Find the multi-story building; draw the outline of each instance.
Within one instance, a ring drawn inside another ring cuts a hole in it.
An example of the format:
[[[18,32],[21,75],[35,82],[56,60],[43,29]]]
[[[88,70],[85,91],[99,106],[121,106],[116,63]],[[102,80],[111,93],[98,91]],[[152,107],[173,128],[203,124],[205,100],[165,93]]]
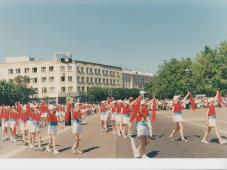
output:
[[[75,60],[72,60],[72,55],[69,53],[55,53],[55,59],[51,60],[36,60],[28,56],[20,57],[14,57],[6,58],[6,62],[0,64],[0,73],[1,79],[9,80],[14,78],[19,75],[25,76],[29,76],[30,78],[29,86],[35,89],[37,93],[34,97],[38,99],[45,98],[51,98],[57,102],[59,98],[64,98],[68,96],[75,97],[87,92],[89,88],[95,86],[109,88],[117,88],[123,86],[122,79],[122,68],[120,67],[94,63]]]
[[[148,81],[152,80],[153,76],[153,74],[151,73],[145,73],[136,71],[124,70],[123,71],[123,87],[126,88],[130,89],[135,88],[142,90],[144,90],[144,86]]]

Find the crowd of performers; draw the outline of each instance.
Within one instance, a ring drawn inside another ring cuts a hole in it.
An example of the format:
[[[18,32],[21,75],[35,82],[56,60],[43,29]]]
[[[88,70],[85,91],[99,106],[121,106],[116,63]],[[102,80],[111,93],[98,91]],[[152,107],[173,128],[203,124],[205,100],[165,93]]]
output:
[[[86,115],[98,113],[100,117],[101,125],[101,131],[108,132],[108,124],[111,124],[113,134],[127,138],[131,138],[133,134],[132,131],[134,124],[136,127],[137,136],[140,140],[140,144],[137,150],[136,157],[141,158],[145,152],[145,148],[148,143],[148,137],[152,138],[152,122],[156,121],[157,100],[154,95],[152,99],[145,99],[140,96],[135,99],[131,98],[123,100],[112,100],[108,98],[106,101],[103,101],[98,105],[83,104],[78,102],[74,105],[72,101],[68,101],[66,105],[49,105],[44,102],[37,104],[37,103],[22,105],[18,102],[13,107],[5,106],[1,106],[0,110],[0,114],[2,130],[2,141],[9,140],[16,143],[16,135],[21,134],[22,136],[22,140],[29,148],[33,149],[37,140],[39,150],[44,150],[41,146],[41,131],[40,127],[47,125],[47,133],[49,136],[49,142],[45,149],[49,152],[53,152],[53,154],[58,154],[59,152],[56,148],[56,137],[58,129],[57,127],[63,128],[67,125],[71,125],[72,129],[72,134],[75,135],[75,140],[72,147],[72,152],[78,154],[82,154],[82,152],[79,148],[79,146],[82,134],[82,120]],[[192,95],[189,91],[183,99],[179,96],[174,96],[173,100],[172,109],[173,120],[175,125],[175,127],[168,137],[172,142],[175,135],[179,130],[180,134],[181,140],[187,143],[189,141],[184,137],[183,128],[183,119],[182,112],[183,104],[188,97],[193,111],[196,109],[196,104]],[[206,139],[213,127],[221,145],[227,142],[220,137],[216,124],[216,111],[214,103],[215,99],[220,105],[227,106],[220,94],[217,90],[216,96],[212,97],[207,100],[207,129],[201,142],[205,144],[209,143]]]

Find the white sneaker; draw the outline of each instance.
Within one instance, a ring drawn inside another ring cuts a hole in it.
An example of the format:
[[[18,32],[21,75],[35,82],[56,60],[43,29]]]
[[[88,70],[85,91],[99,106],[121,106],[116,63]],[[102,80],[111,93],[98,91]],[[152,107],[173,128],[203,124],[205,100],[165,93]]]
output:
[[[53,154],[59,154],[60,152],[58,150],[54,150]]]
[[[46,150],[49,152],[51,152],[51,148],[48,146],[46,146]]]
[[[114,130],[113,132],[114,136],[116,133]]]
[[[14,137],[13,142],[16,142],[16,139]]]
[[[205,140],[202,140],[201,143],[205,144],[209,144],[209,142]]]
[[[81,154],[84,153],[77,148],[75,151],[76,154]]]
[[[31,149],[35,148],[34,147],[34,145],[30,144],[29,147]]]
[[[227,140],[224,140],[220,141],[220,144],[224,144],[227,143]]]
[[[141,156],[143,157],[142,158],[146,159],[150,158],[145,154]]]
[[[13,137],[10,137],[10,141],[13,142]]]
[[[127,139],[128,137],[125,135],[123,135],[123,138]]]
[[[2,141],[6,141],[7,139],[4,137],[1,138]]]

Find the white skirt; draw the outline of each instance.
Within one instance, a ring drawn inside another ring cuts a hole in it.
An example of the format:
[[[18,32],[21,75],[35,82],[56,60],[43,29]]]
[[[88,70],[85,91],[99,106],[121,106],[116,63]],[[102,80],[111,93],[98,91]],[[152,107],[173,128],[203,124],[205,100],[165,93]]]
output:
[[[14,128],[16,124],[16,120],[12,119],[9,120],[9,125],[11,129],[15,129]]]
[[[143,125],[140,121],[137,125],[137,135],[138,137],[143,136],[149,136],[149,130],[147,125]]]
[[[209,116],[208,119],[208,126],[211,127],[216,127],[216,117],[212,116]]]
[[[182,122],[183,120],[182,114],[176,114],[175,112],[175,120],[173,121],[178,122]]]
[[[116,120],[116,112],[113,112],[111,116],[111,120],[113,121]]]
[[[48,135],[56,135],[57,133],[57,126],[52,126],[48,125]]]
[[[30,132],[33,133],[40,132],[40,130],[38,122],[34,121],[31,121],[30,126]]]
[[[103,121],[107,121],[108,116],[107,112],[102,112],[100,115],[100,120]]]
[[[10,127],[9,120],[8,119],[6,120],[7,119],[2,119],[2,128],[4,129]]]
[[[23,122],[21,119],[19,122],[19,129],[20,131],[29,130],[29,129],[26,124],[26,122]]]
[[[26,123],[26,125],[25,125],[29,132],[30,130],[32,121],[31,120],[27,120]]]
[[[72,133],[75,134],[80,134],[81,136],[82,132],[82,127],[81,122],[79,122],[73,121],[72,128]]]
[[[122,115],[119,113],[117,113],[116,116],[116,121],[120,123],[122,122]]]
[[[128,124],[130,119],[131,118],[127,115],[122,115],[122,123],[124,124]]]

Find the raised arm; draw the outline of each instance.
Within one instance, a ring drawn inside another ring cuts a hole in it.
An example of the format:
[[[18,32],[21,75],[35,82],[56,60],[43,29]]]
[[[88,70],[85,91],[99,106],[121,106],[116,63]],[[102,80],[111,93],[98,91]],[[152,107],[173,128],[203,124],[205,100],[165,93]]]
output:
[[[185,101],[188,97],[190,93],[189,91],[187,94],[182,100]]]

